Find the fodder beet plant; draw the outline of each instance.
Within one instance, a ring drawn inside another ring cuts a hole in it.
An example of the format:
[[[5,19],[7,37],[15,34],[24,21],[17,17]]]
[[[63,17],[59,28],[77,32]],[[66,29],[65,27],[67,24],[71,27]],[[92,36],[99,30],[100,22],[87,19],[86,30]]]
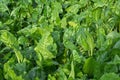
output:
[[[0,0],[0,80],[120,80],[120,0]]]

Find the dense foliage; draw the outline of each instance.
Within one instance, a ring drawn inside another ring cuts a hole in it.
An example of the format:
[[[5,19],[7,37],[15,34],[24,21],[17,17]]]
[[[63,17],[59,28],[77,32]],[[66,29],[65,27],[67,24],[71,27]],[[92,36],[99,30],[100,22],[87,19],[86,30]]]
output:
[[[120,0],[0,0],[0,80],[120,80],[120,22]]]

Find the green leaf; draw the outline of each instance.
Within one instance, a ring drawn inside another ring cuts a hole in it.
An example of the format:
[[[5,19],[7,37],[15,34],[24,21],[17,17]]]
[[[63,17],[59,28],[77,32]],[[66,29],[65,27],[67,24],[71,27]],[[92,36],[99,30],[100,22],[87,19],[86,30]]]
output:
[[[10,16],[13,16],[18,17],[19,13],[18,15],[20,8],[21,7],[17,7],[11,12]]]
[[[51,15],[51,21],[55,21],[55,24],[59,24],[60,22],[59,13],[63,12],[62,11],[62,5],[59,3],[55,1],[54,3],[53,1],[52,8],[53,6],[52,10],[53,8]]]
[[[0,33],[1,33],[0,40],[7,46],[13,49],[18,60],[18,62],[22,62],[23,61],[23,57],[20,51],[19,52],[19,47],[18,42],[15,36],[9,32],[5,30],[1,30]]]
[[[6,44],[6,46],[10,47],[11,48],[15,48],[13,47],[18,48],[18,45],[16,37],[12,34],[6,30],[2,30],[0,31],[1,37],[0,35],[0,40]]]
[[[65,79],[63,80],[68,80],[66,74],[64,73],[62,68],[59,68],[57,73],[55,74],[58,76],[56,76],[58,80],[62,80]]]
[[[96,3],[94,4],[95,8],[107,6],[107,4],[101,1],[98,1],[96,0]]]
[[[22,62],[23,62],[23,57],[21,53],[18,49],[14,49],[14,51],[19,63]]]
[[[89,75],[89,76],[93,75],[94,71],[94,70],[96,63],[95,59],[93,57],[89,57],[89,58],[85,60],[85,62],[83,66],[83,72]]]
[[[37,71],[38,69],[39,71],[39,67],[33,67],[32,69],[31,67],[31,71],[30,69],[25,78],[25,80],[27,80],[32,79],[30,80],[35,80],[36,75],[38,74]],[[44,77],[44,76],[45,75],[41,76]],[[42,75],[42,74],[41,73],[41,75]]]
[[[89,50],[89,47],[87,42],[86,41],[87,39],[85,34],[84,31],[81,30],[77,38],[77,41],[80,46],[82,46],[82,47],[85,51]]]
[[[74,28],[77,26],[77,23],[73,22],[74,21],[69,21],[68,24]]]
[[[83,46],[81,47],[85,50],[83,51],[90,51],[89,56],[92,56],[93,54],[93,50],[95,46],[93,37],[88,31],[84,29],[83,31],[81,28],[80,35],[79,34],[77,38],[77,42],[78,42],[80,46]]]
[[[66,28],[67,24],[67,20],[65,16],[61,21],[61,26],[62,28]]]
[[[88,4],[89,0],[81,0],[79,1],[80,5],[81,8],[86,6]]]
[[[120,0],[0,0],[0,80],[47,80],[45,79],[52,80],[99,80],[101,76],[109,72],[114,73],[119,76],[120,68],[119,63],[120,65],[120,6]]]
[[[93,50],[95,46],[93,36],[91,34],[87,33],[86,35],[87,37],[87,41],[90,51],[91,51],[90,56],[94,55],[93,54]]]
[[[119,38],[120,38],[120,34],[116,31],[113,31],[111,32],[107,35],[108,40],[109,39],[114,39],[112,40]]]
[[[65,42],[64,43],[65,47],[71,50],[75,50],[76,48],[76,47],[72,42],[68,41],[67,41]]]
[[[114,65],[120,64],[120,58],[117,54],[114,56],[114,60],[109,63],[110,64],[116,64]]]
[[[119,75],[118,75],[114,73],[106,73],[99,79],[102,80],[120,80],[120,79]]]
[[[69,75],[69,78],[75,79],[75,75],[74,66],[73,60],[71,63],[71,71]]]
[[[117,41],[115,45],[112,47],[115,48],[120,49],[120,40],[118,41]]]
[[[52,77],[49,73],[48,78],[48,80],[56,80],[56,79],[53,75]]]
[[[26,64],[24,63],[17,63],[17,65],[16,63],[14,67],[17,73],[17,74],[21,74],[21,73],[25,72],[26,68]]]
[[[102,8],[98,8],[100,7],[94,9],[93,8],[92,13],[94,16],[95,21],[97,21],[101,20],[101,18]]]
[[[4,70],[6,74],[5,75],[5,79],[9,80],[7,79],[18,80],[24,80],[22,77],[22,75],[18,75],[20,76],[16,75],[16,74],[10,65],[10,64],[14,62],[13,58],[12,57],[9,61],[4,64]]]
[[[104,66],[104,72],[108,73],[113,72],[117,73],[118,71],[118,69],[116,65],[113,65],[115,64],[111,62],[107,64]]]
[[[0,3],[0,12],[4,12],[8,10],[9,10],[6,4],[5,4],[1,2]]]
[[[28,39],[26,37],[22,36],[21,35],[18,39],[18,43],[24,45],[28,42]]]
[[[70,12],[75,14],[79,11],[80,5],[78,4],[74,4],[76,5],[73,5],[67,8],[66,11],[69,13]]]
[[[49,32],[48,32],[45,34],[44,35],[35,48],[35,50],[37,53],[37,55],[42,55],[43,59],[50,59],[55,58],[55,53],[51,53],[47,48],[48,46],[53,44],[53,38],[51,37]],[[38,57],[39,59],[39,56]]]
[[[81,63],[82,59],[82,58],[76,50],[73,50],[72,55],[73,53],[73,58],[74,62]]]
[[[104,45],[106,46],[105,43],[105,32],[104,28],[98,28],[97,31],[97,40],[96,47],[100,48],[100,50],[104,50],[105,49]],[[104,43],[104,44],[103,44],[103,43]]]

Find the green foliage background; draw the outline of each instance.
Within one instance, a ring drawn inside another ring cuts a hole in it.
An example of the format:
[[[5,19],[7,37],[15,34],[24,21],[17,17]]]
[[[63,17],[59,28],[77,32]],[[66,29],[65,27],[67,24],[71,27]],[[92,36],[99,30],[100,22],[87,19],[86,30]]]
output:
[[[120,40],[120,0],[0,0],[0,80],[120,80]]]

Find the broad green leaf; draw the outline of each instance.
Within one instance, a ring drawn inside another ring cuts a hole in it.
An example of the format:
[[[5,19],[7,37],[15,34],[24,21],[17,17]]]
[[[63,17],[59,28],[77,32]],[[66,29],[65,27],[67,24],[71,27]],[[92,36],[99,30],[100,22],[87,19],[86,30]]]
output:
[[[120,57],[117,55],[115,55],[114,60],[113,62],[117,64],[120,64]]]
[[[15,61],[11,58],[9,61],[4,64],[4,69],[5,73],[6,73],[4,77],[6,78],[4,79],[10,79],[11,78],[13,80],[24,80],[20,74],[19,76],[17,75],[16,74],[10,65],[10,64],[14,62]]]
[[[111,51],[110,57],[112,58],[116,55],[120,56],[120,49],[118,48],[113,48]]]
[[[40,27],[36,27],[34,24],[34,27],[31,28],[30,26],[22,29],[16,33],[19,33],[17,34],[23,35],[24,33],[25,37],[32,37],[34,39],[38,39],[38,41],[41,37],[41,35],[43,35],[47,30],[48,29],[50,28],[45,28],[45,29]],[[19,41],[20,43],[20,38],[18,39]],[[50,29],[50,31],[51,31],[51,30]],[[25,39],[25,38],[24,37],[24,39]]]
[[[120,57],[116,54],[114,57],[113,61],[112,61],[108,64],[116,64],[114,65],[120,64]]]
[[[120,80],[120,79],[119,75],[118,75],[114,73],[106,73],[99,79],[102,80]]]
[[[104,28],[99,28],[95,31],[97,31],[97,41],[96,45],[99,49],[100,47],[100,50],[106,49],[105,48],[103,43],[105,43],[105,32]]]
[[[120,14],[120,6],[119,8],[120,4],[120,2],[119,4],[120,0],[117,0],[114,5],[113,7],[112,5],[113,9],[112,9],[115,14],[118,15]]]
[[[52,7],[55,11],[56,9],[56,12],[60,12],[58,13],[62,12],[62,6],[60,2],[54,1],[56,2],[51,3],[53,4]]]
[[[120,64],[120,24],[120,0],[0,0],[0,80],[47,80],[45,79],[52,80],[109,80],[117,80],[115,75],[119,76]],[[105,74],[110,75],[110,77],[104,77]]]
[[[51,20],[56,22],[55,23],[55,24],[59,24],[60,22],[60,20],[59,13],[63,12],[62,11],[62,5],[59,3],[55,1],[54,3],[53,1],[52,8],[53,9],[51,15]]]
[[[2,30],[0,31],[1,37],[0,35],[0,40],[6,44],[6,46],[10,47],[11,48],[15,48],[13,47],[18,48],[18,45],[16,37],[12,34],[6,30]]]
[[[86,40],[87,40],[87,38],[84,32],[84,31],[81,30],[77,38],[77,41],[80,46],[82,46],[82,47],[85,51],[89,50],[89,48],[88,44]]]
[[[81,8],[86,6],[89,2],[89,0],[79,0],[80,6]]]
[[[23,57],[21,53],[18,49],[14,49],[14,51],[19,63],[22,62],[23,62]]]
[[[75,30],[74,32],[73,28],[67,28],[69,29],[65,29],[65,32],[63,36],[63,40],[65,41],[69,41],[69,39],[72,43],[74,41],[75,37]]]
[[[94,5],[96,8],[101,7],[107,6],[107,4],[102,2],[103,1],[99,1],[95,0],[97,1]]]
[[[101,19],[101,15],[102,9],[100,8],[96,8],[98,9],[94,9],[92,13],[94,15],[94,19],[97,21]]]
[[[76,27],[77,25],[78,24],[72,21],[69,21],[68,24],[73,27]]]
[[[65,47],[71,50],[75,50],[76,48],[76,47],[72,42],[68,41],[67,41],[65,42],[64,43]]]
[[[116,31],[114,31],[110,32],[107,36],[107,38],[111,39],[115,39],[120,38],[120,34]]]
[[[10,16],[13,16],[18,17],[18,12],[19,14],[20,7],[16,7],[11,13]]]
[[[81,63],[82,59],[82,58],[76,50],[73,50],[72,55],[73,53],[73,58],[74,62]]]
[[[17,74],[21,74],[25,72],[26,68],[26,64],[24,63],[17,63],[16,65],[15,63],[14,69],[16,70]]]
[[[120,40],[118,41],[117,41],[115,45],[114,44],[113,48],[117,48],[120,49]]]
[[[56,79],[53,75],[52,77],[49,73],[48,78],[48,80],[56,80]]]
[[[37,70],[39,70],[39,67],[33,67],[32,69],[31,67],[31,71],[30,69],[25,78],[25,80],[27,80],[32,79],[30,80],[35,80],[37,73],[38,75]],[[43,75],[43,77],[44,77],[44,76]],[[40,79],[39,78],[39,80],[40,80]]]
[[[42,38],[39,42],[35,48],[36,53],[37,51],[37,55],[41,55],[42,55],[43,59],[50,59],[55,58],[55,54],[50,52],[47,48],[49,45],[53,44],[53,38],[51,37],[49,32],[47,32]],[[38,57],[39,57],[40,56],[38,56]]]
[[[0,12],[4,12],[8,10],[9,10],[6,4],[5,4],[1,2],[0,3]]]
[[[63,71],[63,69],[59,68],[56,75],[58,76],[56,76],[58,80],[68,80],[67,77]]]
[[[13,49],[18,60],[18,62],[22,62],[23,58],[23,57],[20,51],[19,52],[19,47],[18,42],[15,36],[9,32],[5,30],[1,30],[3,31],[0,31],[1,34],[0,39],[5,45]]]
[[[113,72],[117,73],[118,71],[118,69],[116,65],[113,65],[115,64],[111,62],[107,64],[104,66],[104,72],[108,73]]]
[[[71,27],[70,29],[66,29],[63,37],[63,42],[64,46],[68,49],[73,50],[77,48],[74,43],[75,38],[74,34],[75,36],[75,33],[73,29]]]
[[[93,50],[95,46],[93,36],[91,34],[87,33],[86,35],[87,37],[87,41],[90,51],[91,51],[90,56],[94,55],[93,54]]]
[[[65,16],[61,21],[61,26],[62,28],[66,28],[67,24],[67,20]]]
[[[76,5],[73,5],[67,8],[66,11],[69,12],[76,14],[79,10],[80,6],[79,4],[74,4]]]
[[[18,39],[18,43],[23,45],[24,44],[25,45],[28,41],[28,39],[26,37],[22,36],[21,35]]]
[[[89,57],[89,58],[85,60],[85,62],[83,66],[83,72],[91,76],[92,74],[93,76],[94,70],[96,63],[95,59],[93,57]]]
[[[87,31],[81,29],[81,30],[77,38],[77,42],[78,42],[80,46],[83,46],[81,47],[85,50],[83,51],[90,51],[89,56],[92,56],[93,54],[93,50],[95,46],[93,36]]]

